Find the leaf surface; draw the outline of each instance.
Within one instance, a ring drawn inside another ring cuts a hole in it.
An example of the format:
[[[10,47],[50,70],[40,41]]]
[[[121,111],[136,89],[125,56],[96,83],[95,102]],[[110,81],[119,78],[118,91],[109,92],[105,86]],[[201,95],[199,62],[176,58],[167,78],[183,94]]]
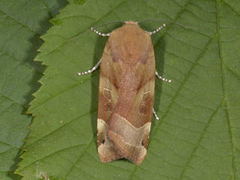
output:
[[[240,80],[239,60],[240,54],[240,2],[232,0],[219,1],[207,0],[194,1],[190,0],[153,0],[149,1],[143,0],[123,0],[107,1],[89,0],[84,4],[70,3],[61,13],[52,20],[54,25],[43,38],[45,42],[40,49],[41,53],[36,58],[47,66],[41,81],[42,86],[35,94],[36,98],[32,101],[30,109],[35,118],[31,126],[31,131],[25,147],[26,151],[23,155],[18,171],[25,179],[44,178],[67,180],[106,180],[145,180],[149,179],[156,180],[191,180],[235,180],[240,179],[240,100]],[[166,28],[159,33],[152,36],[154,45],[157,65],[157,70],[166,77],[174,80],[170,85],[156,80],[155,108],[161,120],[153,123],[148,154],[142,165],[138,166],[123,160],[116,161],[104,164],[99,162],[96,147],[96,120],[98,89],[98,71],[90,75],[78,77],[76,73],[89,69],[100,59],[106,39],[98,36],[89,30],[92,26],[102,25],[104,31],[108,30],[106,22],[133,20],[141,22],[146,30],[153,30],[163,23],[167,24]]]
[[[0,3],[0,180],[18,179],[18,176],[13,175],[13,172],[16,167],[16,163],[18,160],[17,154],[18,155],[24,139],[29,131],[28,126],[31,120],[31,116],[25,114],[27,104],[32,99],[31,95],[39,86],[36,81],[40,78],[40,73],[42,70],[32,62],[37,50],[42,42],[39,38],[39,34],[44,33],[49,25],[47,21],[51,15],[53,16],[55,12],[63,2],[52,1],[52,4],[48,4],[47,2],[35,0],[1,0]]]

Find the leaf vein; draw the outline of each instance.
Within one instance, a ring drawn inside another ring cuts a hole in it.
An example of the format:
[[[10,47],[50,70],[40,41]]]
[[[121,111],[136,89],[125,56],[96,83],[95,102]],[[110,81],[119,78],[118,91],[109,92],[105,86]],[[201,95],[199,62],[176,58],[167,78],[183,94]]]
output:
[[[53,152],[47,155],[35,160],[29,164],[21,168],[19,166],[19,171],[21,171],[32,165],[37,162],[45,159],[49,157],[58,153],[63,152],[70,149],[82,146],[86,145],[84,144],[77,144],[75,145],[63,148],[59,150]]]
[[[87,82],[94,76],[96,75],[92,74],[94,75],[90,78],[87,78],[83,80],[83,81],[79,83],[79,82],[70,86],[69,86],[61,91],[50,97],[46,99],[42,102],[38,104],[34,107],[30,108],[31,112],[33,112],[33,110],[38,108],[40,107],[52,99],[53,99],[62,94],[68,91],[81,85],[82,85]]]
[[[75,34],[67,39],[68,40],[63,41],[61,44],[51,51],[46,54],[46,55],[50,54],[54,52],[63,46],[68,42],[73,40],[73,39],[77,37],[81,34],[85,32],[87,30],[94,26],[95,24],[99,22],[104,18],[113,12],[114,12],[115,8],[116,9],[123,4],[127,2],[127,0],[125,0],[123,1],[117,5],[105,14],[92,23],[91,25],[84,30]]]
[[[228,6],[231,10],[239,16],[240,16],[240,13],[235,10],[230,4],[223,0],[222,2]]]
[[[191,162],[191,159],[192,161],[194,155],[200,146],[202,139],[203,141],[204,136],[207,131],[207,130],[213,119],[213,118],[216,114],[220,108],[222,104],[222,101],[216,108],[210,116],[203,130],[202,129],[202,133],[201,133],[196,145],[193,149],[189,157],[186,161],[186,163],[185,163],[179,178],[180,180],[184,179],[184,175]]]
[[[227,122],[229,131],[228,130],[231,143],[232,162],[233,179],[236,179],[236,172],[237,170],[235,166],[235,154],[234,152],[235,146],[233,138],[232,125],[229,114],[228,108],[227,95],[225,87],[225,81],[224,62],[222,53],[221,38],[220,25],[219,10],[219,6],[220,6],[216,0],[216,32],[218,36],[218,51],[220,62],[220,68],[222,76],[222,89],[224,98],[223,100],[224,110],[226,117]]]
[[[79,155],[76,159],[76,160],[72,165],[66,174],[65,177],[67,180],[67,177],[72,171],[74,167],[83,156],[88,149],[91,145],[93,142],[95,138],[92,138],[86,146],[84,150],[83,150],[81,154],[79,154]]]
[[[198,62],[203,55],[204,55],[207,50],[208,47],[212,40],[213,39],[209,39],[207,43],[205,45],[203,49],[199,54],[195,61],[190,68],[186,74],[184,78],[182,83],[180,85],[176,91],[175,95],[172,98],[171,102],[168,106],[166,111],[163,115],[161,119],[162,119],[161,123],[160,121],[159,123],[154,130],[153,135],[154,133],[155,132],[156,132],[159,127],[160,129],[160,127],[163,122],[163,120],[167,115],[169,112],[171,108],[174,103],[175,99],[177,98],[180,93],[180,92],[184,86],[190,76],[190,74],[195,67],[198,63]]]
[[[81,115],[77,117],[72,119],[66,123],[59,127],[58,127],[49,133],[41,137],[27,146],[25,147],[32,146],[43,139],[48,137],[55,133],[56,132],[60,130],[70,124],[82,117],[86,116],[91,113],[88,112],[86,113]]]
[[[4,14],[8,17],[14,21],[18,24],[24,27],[35,34],[39,36],[41,35],[39,34],[32,29],[31,28],[31,27],[25,24],[24,24],[13,17],[11,16],[1,9],[0,8],[0,12]]]

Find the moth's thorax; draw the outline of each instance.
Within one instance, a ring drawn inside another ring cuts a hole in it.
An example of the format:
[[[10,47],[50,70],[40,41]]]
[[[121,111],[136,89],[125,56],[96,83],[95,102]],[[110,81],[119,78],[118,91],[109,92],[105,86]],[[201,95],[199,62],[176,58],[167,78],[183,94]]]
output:
[[[134,64],[139,61],[145,62],[143,61],[146,60],[146,53],[148,53],[150,49],[149,48],[152,44],[150,35],[142,29],[136,24],[125,24],[125,25],[119,28],[112,32],[110,37],[108,41],[112,52],[112,55],[115,61],[121,60],[125,62],[125,63]]]

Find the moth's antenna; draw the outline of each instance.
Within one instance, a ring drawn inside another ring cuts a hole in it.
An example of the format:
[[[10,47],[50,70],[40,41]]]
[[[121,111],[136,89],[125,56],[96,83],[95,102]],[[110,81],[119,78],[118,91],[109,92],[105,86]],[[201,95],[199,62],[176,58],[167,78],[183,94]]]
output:
[[[166,82],[171,83],[172,81],[173,80],[167,79],[158,74],[157,70],[155,73],[155,74],[157,77],[159,79]]]
[[[95,65],[90,69],[84,72],[79,72],[77,73],[79,76],[89,74],[93,72],[99,67],[102,60],[101,58],[97,63],[96,65]]]
[[[107,37],[105,36],[110,36],[111,33],[102,33],[98,31],[93,27],[91,27],[91,31],[92,31],[99,35],[100,36]]]
[[[149,32],[150,35],[152,35],[158,32],[165,27],[166,27],[166,24],[163,24],[163,25],[159,27],[153,31]]]
[[[110,36],[111,33],[103,33],[95,29],[97,28],[95,27],[99,28],[100,27],[107,26],[113,24],[121,23],[121,24],[124,22],[120,21],[112,21],[114,22],[105,23],[101,25],[98,25],[94,27],[91,27],[91,31],[92,31],[99,35],[100,36],[107,37],[105,36]],[[110,29],[116,29],[116,27],[112,28]]]
[[[156,120],[160,120],[160,119],[157,114],[154,108],[152,110]]]

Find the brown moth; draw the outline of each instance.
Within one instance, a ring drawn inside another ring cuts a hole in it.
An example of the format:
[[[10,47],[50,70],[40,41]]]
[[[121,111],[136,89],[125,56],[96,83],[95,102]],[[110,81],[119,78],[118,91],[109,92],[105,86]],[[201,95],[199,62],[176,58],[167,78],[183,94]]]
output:
[[[97,141],[99,157],[102,162],[109,162],[118,159],[124,158],[129,160],[136,164],[141,164],[147,153],[148,142],[151,125],[152,114],[156,115],[153,110],[154,98],[155,75],[162,80],[170,82],[170,81],[160,76],[155,70],[155,60],[154,51],[150,35],[159,31],[164,25],[152,32],[146,32],[139,26],[137,22],[127,21],[123,26],[113,31],[109,34],[104,34],[94,30],[98,34],[102,36],[109,36],[101,60],[91,69],[85,72],[79,73],[79,75],[87,74],[92,72],[100,65],[99,99],[98,106],[97,133]]]

